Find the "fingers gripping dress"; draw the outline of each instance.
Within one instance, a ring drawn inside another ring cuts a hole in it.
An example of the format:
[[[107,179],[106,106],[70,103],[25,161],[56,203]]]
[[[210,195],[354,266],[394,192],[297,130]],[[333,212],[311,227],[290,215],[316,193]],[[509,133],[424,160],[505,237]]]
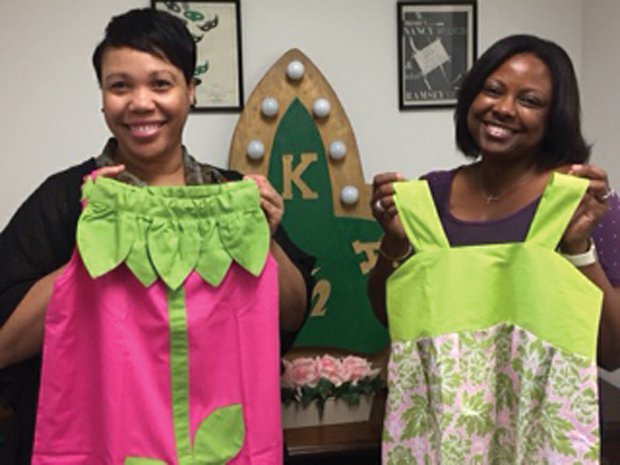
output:
[[[524,242],[451,247],[445,236],[426,181],[395,184],[395,202],[408,237],[417,253],[392,274],[387,283],[387,306],[391,343],[388,379],[389,390],[383,437],[383,464],[596,464],[599,458],[598,407],[596,356],[597,335],[602,301],[602,292],[555,250],[569,221],[587,186],[586,181],[556,173],[549,181]]]
[[[274,464],[282,462],[282,450],[278,384],[279,370],[277,264],[269,254],[269,229],[260,207],[257,186],[251,181],[184,187],[134,187],[101,177],[86,182],[83,189],[85,207],[78,222],[77,248],[62,276],[56,282],[46,315],[42,372],[33,459],[33,465],[133,465]]]

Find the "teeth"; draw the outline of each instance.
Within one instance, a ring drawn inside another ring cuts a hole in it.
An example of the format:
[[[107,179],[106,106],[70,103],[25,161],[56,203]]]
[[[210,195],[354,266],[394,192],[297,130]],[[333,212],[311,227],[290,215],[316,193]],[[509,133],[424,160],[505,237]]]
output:
[[[491,124],[488,124],[487,127],[488,133],[493,136],[498,137],[504,137],[510,135],[512,131],[511,130],[504,127],[499,126]]]
[[[148,131],[153,130],[157,128],[157,125],[146,125],[142,126],[133,126],[133,129],[137,131]]]
[[[159,124],[151,124],[147,125],[134,125],[130,126],[131,133],[137,136],[146,136],[154,134],[159,128]]]

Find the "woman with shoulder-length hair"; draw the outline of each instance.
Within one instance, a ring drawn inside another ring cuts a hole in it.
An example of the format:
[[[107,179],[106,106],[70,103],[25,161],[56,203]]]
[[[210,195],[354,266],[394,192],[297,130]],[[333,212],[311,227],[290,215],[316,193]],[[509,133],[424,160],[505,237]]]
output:
[[[457,146],[473,162],[448,171],[430,172],[419,181],[405,182],[396,172],[375,175],[371,209],[384,230],[379,259],[369,278],[368,293],[378,318],[388,325],[392,341],[383,454],[384,463],[555,463],[599,463],[597,364],[611,368],[619,366],[620,314],[620,252],[616,241],[620,230],[620,203],[601,168],[589,163],[590,148],[581,133],[579,91],[570,57],[558,44],[530,35],[513,35],[497,41],[479,58],[462,83],[455,113]]]

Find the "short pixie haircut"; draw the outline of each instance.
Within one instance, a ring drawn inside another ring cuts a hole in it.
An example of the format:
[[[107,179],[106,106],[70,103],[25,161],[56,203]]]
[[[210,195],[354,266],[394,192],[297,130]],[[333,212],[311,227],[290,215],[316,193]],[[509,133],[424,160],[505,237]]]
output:
[[[100,85],[102,81],[101,69],[103,54],[109,48],[127,47],[154,55],[169,62],[181,70],[188,85],[193,83],[196,59],[196,48],[193,38],[182,20],[166,12],[150,8],[134,9],[112,18],[106,27],[104,39],[97,46],[93,54],[92,61]]]
[[[472,102],[481,91],[488,76],[514,55],[522,53],[531,53],[541,60],[549,69],[552,80],[552,94],[545,133],[541,142],[541,151],[538,163],[541,167],[552,168],[568,163],[585,163],[590,157],[590,147],[584,139],[581,129],[581,115],[579,91],[575,72],[570,58],[563,48],[553,42],[530,35],[513,35],[501,39],[489,48],[476,62],[465,78],[459,93],[454,116],[456,128],[456,142],[459,149],[469,158],[478,158],[479,148],[469,132],[467,121],[467,115]]]

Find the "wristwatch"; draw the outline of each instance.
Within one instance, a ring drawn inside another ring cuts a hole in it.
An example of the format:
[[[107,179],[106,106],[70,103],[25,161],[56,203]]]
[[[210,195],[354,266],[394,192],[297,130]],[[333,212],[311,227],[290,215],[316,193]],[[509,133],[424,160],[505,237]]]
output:
[[[584,267],[595,263],[598,259],[594,242],[591,238],[590,241],[590,247],[586,252],[578,254],[570,255],[572,254],[560,253],[565,258],[572,264],[576,267]]]

